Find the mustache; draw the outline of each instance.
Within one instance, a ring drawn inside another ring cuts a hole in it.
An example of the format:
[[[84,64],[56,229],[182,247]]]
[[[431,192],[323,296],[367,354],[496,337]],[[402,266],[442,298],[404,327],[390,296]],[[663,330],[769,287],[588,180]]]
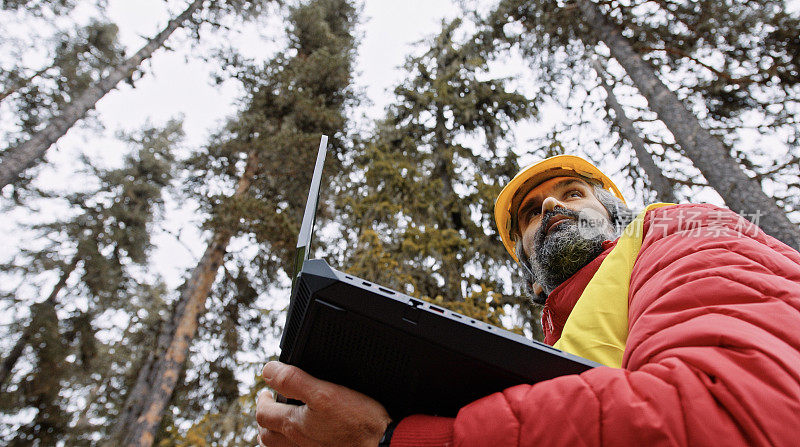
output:
[[[578,221],[580,216],[578,212],[561,207],[556,207],[551,210],[546,212],[542,216],[541,222],[536,234],[536,246],[541,246],[541,244],[547,236],[547,230],[552,219],[557,216],[564,216],[572,219]]]

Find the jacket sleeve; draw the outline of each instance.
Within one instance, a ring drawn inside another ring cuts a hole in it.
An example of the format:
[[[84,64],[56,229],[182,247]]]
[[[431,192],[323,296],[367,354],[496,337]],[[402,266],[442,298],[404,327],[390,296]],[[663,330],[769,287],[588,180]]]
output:
[[[629,298],[629,331],[622,369],[605,367],[532,385],[516,386],[477,401],[463,408],[453,422],[453,446],[484,446],[603,445],[796,445],[800,408],[800,254],[768,236],[730,211],[707,205],[682,205],[652,210],[645,218],[645,239],[633,270]]]

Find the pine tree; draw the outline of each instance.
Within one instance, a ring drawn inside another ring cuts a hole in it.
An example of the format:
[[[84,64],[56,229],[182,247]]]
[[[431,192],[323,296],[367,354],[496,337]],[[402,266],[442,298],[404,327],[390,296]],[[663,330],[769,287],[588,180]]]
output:
[[[68,201],[82,211],[70,219],[34,225],[32,229],[53,242],[42,249],[24,251],[11,263],[3,266],[4,272],[32,277],[49,271],[59,279],[42,301],[33,300],[30,319],[21,326],[15,344],[2,361],[2,379],[7,380],[29,345],[31,348],[19,377],[8,389],[9,404],[3,411],[17,411],[24,407],[34,407],[37,411],[32,421],[18,428],[11,444],[28,445],[34,438],[48,444],[79,434],[79,430],[69,429],[73,421],[62,393],[66,388],[75,393],[82,388],[92,388],[93,375],[107,377],[108,372],[97,365],[106,361],[103,353],[112,348],[96,337],[98,319],[108,310],[129,309],[133,301],[129,293],[139,284],[130,270],[132,265],[142,264],[147,260],[152,222],[157,218],[162,201],[162,190],[172,179],[173,147],[182,136],[181,124],[173,120],[164,129],[146,128],[138,135],[127,137],[139,149],[126,159],[123,167],[109,170],[93,169],[99,181],[98,189],[69,195]]]
[[[788,13],[788,4],[779,0],[760,0],[752,1],[727,0],[718,2],[703,1],[695,2],[659,1],[657,12],[651,16],[631,14],[631,8],[617,9],[616,19],[634,34],[633,47],[655,67],[659,76],[681,95],[703,119],[704,125],[722,140],[749,175],[761,183],[780,207],[788,212],[800,210],[797,197],[800,175],[797,139],[798,123],[793,109],[798,97],[798,28],[800,17],[797,13]]]
[[[45,116],[51,116],[64,107],[72,98],[80,95],[106,70],[122,61],[123,51],[118,42],[118,28],[115,24],[94,19],[87,25],[72,31],[59,31],[53,39],[52,58],[45,66],[33,68],[16,67],[0,72],[3,89],[0,93],[0,102],[13,95],[18,98],[19,105],[14,107],[25,114],[19,118],[20,131],[29,135],[39,129]]]
[[[641,94],[648,100],[649,106],[674,136],[681,150],[721,196],[728,206],[749,216],[760,216],[759,224],[769,233],[796,247],[800,246],[800,232],[774,200],[765,194],[756,180],[750,177],[719,138],[710,133],[675,94],[665,85],[651,65],[652,59],[645,61],[637,49],[647,45],[651,35],[631,27],[620,26],[616,18],[628,14],[631,8],[613,1],[601,6],[593,2],[583,0],[563,5],[546,2],[524,2],[509,0],[501,2],[489,20],[498,36],[508,37],[504,29],[504,23],[516,21],[524,26],[530,49],[541,49],[550,55],[541,59],[550,64],[547,68],[553,76],[567,76],[575,67],[585,63],[587,55],[595,54],[594,46],[600,40],[625,71]],[[681,35],[671,26],[661,26],[662,30],[670,30],[677,40],[693,39],[697,42],[703,42],[715,33],[707,27],[686,27],[689,31]],[[788,40],[780,33],[771,33],[766,41],[779,53],[790,54]],[[727,17],[748,18],[749,7],[734,1],[728,10]],[[766,29],[778,23],[786,24],[791,21],[784,15],[773,15]],[[759,63],[756,54],[745,52],[752,62]],[[638,17],[654,17],[656,22],[664,15],[652,14]],[[624,37],[621,28],[633,35],[633,39]],[[791,73],[792,63],[786,63],[787,73]],[[707,52],[707,48],[698,48],[698,53]],[[712,24],[713,18],[708,18],[706,25]],[[673,6],[683,2],[671,2]],[[708,88],[701,91],[709,94]]]
[[[654,191],[658,201],[666,203],[677,203],[673,185],[656,164],[648,150],[645,142],[640,135],[633,122],[627,115],[624,109],[619,103],[613,90],[613,85],[609,85],[605,71],[599,61],[595,61],[594,66],[601,84],[606,93],[606,102],[609,109],[615,113],[612,119],[614,125],[619,126],[619,131],[630,144],[642,169],[646,176],[645,184],[648,189]]]
[[[140,67],[143,62],[151,57],[156,50],[163,47],[169,37],[177,30],[189,22],[196,33],[203,21],[213,19],[225,13],[235,12],[247,17],[258,13],[269,0],[235,0],[221,1],[193,0],[185,10],[171,20],[163,29],[132,56],[110,68],[104,77],[72,98],[67,105],[48,121],[47,125],[33,133],[26,141],[11,146],[4,151],[0,160],[0,189],[13,182],[28,168],[41,161],[48,148],[59,139],[76,123],[95,107],[98,101],[117,86],[122,80],[129,79]]]
[[[205,225],[211,234],[207,249],[182,289],[173,313],[160,332],[156,358],[151,367],[141,373],[138,382],[145,385],[131,392],[140,392],[143,398],[122,415],[125,421],[133,421],[120,435],[125,445],[152,445],[161,435],[162,418],[185,371],[194,375],[197,369],[185,369],[191,346],[208,304],[215,304],[216,298],[208,300],[221,266],[226,265],[226,253],[232,240],[240,238],[257,244],[257,254],[247,259],[247,274],[239,279],[239,290],[248,290],[247,282],[264,287],[270,286],[289,265],[310,178],[307,167],[312,164],[320,134],[332,135],[333,154],[344,157],[342,138],[346,129],[345,111],[355,101],[351,88],[355,8],[347,0],[318,0],[290,9],[289,47],[263,67],[239,67],[237,73],[246,90],[245,107],[204,150],[195,154],[187,164],[193,170],[186,189],[197,196],[209,217]],[[233,394],[231,373],[234,365],[222,362],[218,365],[205,365],[225,391],[216,404],[224,414]],[[223,323],[228,327],[238,327],[243,294],[234,294],[239,305],[220,299],[229,316]],[[228,339],[225,344],[229,350],[236,349],[236,339]]]
[[[615,58],[624,68],[642,94],[647,98],[650,107],[667,126],[685,153],[708,181],[721,195],[729,207],[748,216],[760,216],[759,224],[769,233],[796,249],[800,249],[800,229],[789,220],[785,212],[778,207],[774,200],[765,194],[758,182],[748,176],[719,139],[710,133],[658,77],[650,65],[636,52],[628,41],[592,2],[585,0],[577,3],[585,21],[608,47]]]
[[[365,181],[354,184],[347,215],[351,216],[356,248],[345,263],[352,273],[430,300],[497,325],[509,298],[503,294],[502,272],[513,268],[497,238],[492,216],[494,200],[502,185],[519,170],[515,154],[507,148],[510,125],[535,113],[526,97],[507,88],[505,79],[493,78],[488,74],[487,61],[492,52],[479,38],[458,43],[459,20],[444,24],[441,32],[429,41],[423,55],[409,58],[406,64],[407,80],[395,89],[396,99],[387,111],[387,117],[377,124],[375,137],[366,143],[359,165],[365,172]]]
[[[124,60],[124,51],[118,41],[118,27],[101,17],[91,19],[87,25],[63,30],[57,25],[45,19],[29,19],[33,28],[57,29],[53,36],[25,36],[25,40],[15,44],[19,46],[27,43],[35,48],[47,47],[47,62],[40,66],[26,66],[23,62],[37,57],[26,57],[26,52],[18,51],[16,57],[4,60],[0,67],[0,100],[3,106],[5,127],[2,137],[8,146],[18,145],[41,129],[52,118],[59,115],[70,104],[71,100],[81,95],[110,69]],[[25,203],[23,199],[35,197],[36,190],[28,185],[31,175],[24,175],[16,181],[11,195],[17,203]],[[8,36],[8,48],[15,40]]]

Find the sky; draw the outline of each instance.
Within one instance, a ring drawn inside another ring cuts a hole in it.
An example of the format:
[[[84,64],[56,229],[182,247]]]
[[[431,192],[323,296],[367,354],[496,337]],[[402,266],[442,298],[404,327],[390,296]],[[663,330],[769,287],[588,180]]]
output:
[[[140,123],[148,118],[160,122],[180,112],[185,116],[188,138],[203,141],[204,134],[213,129],[227,115],[233,112],[237,89],[229,83],[220,88],[210,85],[209,66],[196,60],[187,61],[171,52],[161,51],[151,60],[149,74],[137,83],[135,89],[124,86],[103,99],[97,109],[108,127],[129,127],[131,122]],[[373,105],[365,110],[371,118],[377,118],[389,100],[386,91],[401,78],[398,67],[412,48],[411,44],[435,32],[443,17],[452,17],[457,11],[451,0],[408,0],[401,2],[386,0],[368,0],[365,4],[362,16],[362,37],[358,58],[358,84],[364,88]],[[152,36],[167,20],[168,16],[162,0],[110,0],[107,12],[110,18],[119,25],[122,40],[130,48],[137,48],[143,41],[141,36]],[[254,30],[252,26],[246,26],[241,36],[234,44],[248,55],[263,58],[272,54],[277,45],[268,38],[282,33],[282,24],[270,22],[271,29]],[[185,38],[177,34],[171,42],[185,43]],[[266,39],[260,40],[257,32],[266,33]]]
[[[192,46],[185,32],[177,31],[168,42],[171,51],[159,50],[145,64],[145,75],[135,82],[135,87],[123,83],[99,102],[94,114],[105,130],[77,126],[48,151],[49,164],[39,173],[38,182],[60,192],[83,188],[78,161],[81,154],[107,167],[118,166],[129,149],[114,136],[118,131],[135,131],[149,122],[158,126],[173,117],[183,116],[186,139],[182,149],[184,155],[205,142],[209,134],[219,128],[226,118],[235,113],[240,92],[234,81],[215,85],[210,81],[214,66],[201,60],[201,56],[224,39],[250,57],[264,60],[280,48],[284,24],[276,17],[253,24],[243,24],[237,28],[238,33],[227,33],[223,36],[207,35],[199,46]],[[459,12],[454,0],[365,0],[362,14],[361,37],[357,60],[357,86],[363,89],[369,101],[359,110],[370,119],[380,118],[391,99],[391,88],[402,80],[403,72],[398,68],[414,49],[413,44],[438,32],[442,19],[456,17]],[[155,236],[155,249],[152,254],[151,273],[162,275],[171,290],[176,290],[185,277],[187,269],[195,265],[202,254],[208,236],[199,230],[202,217],[191,204],[178,203],[171,199],[168,203],[162,231]],[[169,19],[187,5],[189,0],[107,0],[106,15],[120,27],[120,38],[130,55],[161,29]],[[28,222],[55,217],[66,210],[51,204],[34,214],[18,208],[0,218],[0,242],[8,254],[16,252],[19,246],[31,242],[18,232],[14,222]],[[526,123],[516,128],[517,153],[524,154],[527,140],[546,133],[563,115],[562,111],[546,104],[541,107],[540,121]],[[521,61],[508,61],[493,68],[502,75],[518,74],[526,69]],[[0,325],[25,315],[3,313],[0,317]],[[41,290],[49,290],[56,278],[42,278]],[[697,199],[714,203],[722,202],[712,194]],[[0,23],[0,30],[17,28],[23,24]],[[800,0],[789,0],[790,10],[800,10]],[[624,180],[610,172],[611,177],[620,185]],[[251,353],[249,360],[258,361],[260,353]],[[275,345],[264,349],[274,353]],[[523,156],[522,164],[532,160]],[[37,293],[32,286],[27,292]]]
[[[233,34],[207,35],[199,46],[193,46],[185,32],[178,31],[168,40],[169,51],[159,50],[145,65],[145,74],[134,85],[121,84],[99,102],[94,114],[105,130],[77,126],[48,151],[48,164],[39,174],[37,181],[58,191],[68,191],[83,187],[78,160],[81,154],[106,167],[118,166],[129,149],[114,136],[118,131],[134,131],[149,123],[159,125],[174,117],[183,117],[186,139],[182,149],[184,155],[201,144],[237,110],[237,100],[241,93],[235,82],[212,85],[211,74],[216,67],[201,58],[209,49],[225,40],[248,56],[260,60],[268,58],[280,48],[284,25],[277,16],[254,24],[241,24]],[[360,45],[358,49],[356,85],[364,91],[369,101],[358,111],[370,119],[380,118],[391,99],[391,89],[403,79],[403,73],[399,68],[414,49],[413,44],[439,31],[442,19],[455,18],[459,12],[454,0],[366,0],[363,7]],[[150,273],[162,276],[171,290],[176,290],[185,277],[187,270],[196,264],[205,248],[208,235],[198,230],[203,218],[192,205],[169,200],[161,232],[156,234]],[[188,0],[107,0],[106,15],[120,27],[120,39],[131,55],[162,28],[169,19],[188,4]],[[28,222],[56,217],[66,210],[51,204],[34,214],[16,208],[0,220],[0,243],[5,246],[8,254],[15,252],[20,245],[31,242],[16,230],[15,222]],[[516,126],[516,148],[523,164],[533,161],[524,155],[529,139],[542,136],[563,118],[564,111],[544,103],[540,108],[540,120]],[[492,72],[507,76],[523,73],[526,69],[521,59],[495,64]],[[289,300],[286,291],[271,290],[267,295],[286,298],[262,304],[274,308]],[[694,200],[722,204],[714,192]],[[41,290],[48,290],[56,278],[41,278]],[[26,315],[0,315],[0,324]],[[625,184],[621,174],[608,173],[618,185]],[[791,0],[789,10],[800,10],[800,0]],[[257,361],[264,355],[250,352],[246,360]],[[265,352],[275,352],[275,346],[265,346]],[[6,27],[14,25],[0,23],[0,33]],[[246,249],[241,241],[234,249]],[[27,292],[38,292],[33,286]]]
[[[185,153],[197,147],[235,111],[240,91],[234,81],[212,86],[211,74],[215,67],[200,57],[223,39],[255,59],[266,59],[282,46],[283,24],[276,15],[256,24],[237,24],[237,32],[221,35],[204,35],[200,46],[192,46],[186,32],[178,31],[167,41],[171,51],[160,50],[146,63],[144,76],[135,82],[135,88],[123,83],[100,101],[94,114],[105,128],[103,132],[78,127],[72,130],[48,152],[49,165],[40,173],[39,180],[58,190],[67,191],[76,187],[75,174],[79,169],[78,155],[83,154],[102,165],[117,166],[129,150],[114,136],[117,131],[134,131],[148,122],[159,125],[174,117],[183,116],[186,139],[183,149]],[[360,111],[370,119],[378,119],[391,99],[390,89],[402,79],[403,73],[398,68],[414,49],[413,44],[437,32],[443,19],[456,17],[459,12],[454,0],[369,0],[364,2],[357,62],[357,85],[364,90],[369,101]],[[186,268],[194,264],[204,249],[205,236],[198,229],[201,217],[191,205],[169,202],[165,231],[156,237],[157,250],[154,254],[158,268],[173,289],[179,284]],[[178,13],[188,2],[184,0],[108,0],[106,15],[120,27],[120,39],[131,54],[163,27],[170,17]],[[516,128],[517,152],[523,155],[529,138],[543,135],[563,114],[548,105],[543,105],[539,122],[522,124]],[[61,213],[61,209],[54,207],[35,215],[12,215],[0,223],[0,231],[7,235],[13,234],[13,220],[27,221]],[[505,76],[525,71],[522,61],[511,61],[494,67]],[[791,9],[796,10],[800,0],[791,0]],[[11,236],[9,244],[17,244],[19,239]],[[710,196],[700,199],[715,202],[717,198]],[[618,184],[624,180],[609,173]],[[532,161],[523,156],[522,164]]]
[[[234,81],[213,85],[210,78],[215,66],[200,59],[224,39],[250,57],[260,60],[269,59],[281,46],[284,26],[279,17],[274,16],[255,24],[243,24],[235,33],[229,32],[222,36],[206,33],[198,46],[192,46],[187,34],[179,30],[166,43],[172,50],[159,50],[145,64],[145,75],[135,82],[135,87],[122,83],[99,102],[93,114],[105,129],[99,133],[96,129],[78,125],[48,151],[48,164],[36,179],[57,190],[66,191],[76,188],[75,175],[81,168],[77,160],[80,153],[103,166],[118,166],[129,149],[114,136],[120,131],[135,131],[147,123],[159,125],[174,117],[183,116],[186,137],[183,149],[184,154],[205,142],[209,134],[219,128],[226,118],[235,113],[240,90]],[[380,117],[385,106],[389,103],[391,87],[402,79],[398,69],[416,42],[436,32],[443,17],[452,18],[457,12],[454,2],[445,0],[409,0],[402,2],[383,0],[368,0],[364,5],[360,27],[361,39],[357,59],[357,83],[369,99],[358,113],[373,119]],[[171,287],[178,286],[187,267],[192,266],[203,253],[205,238],[198,230],[201,218],[191,206],[169,202],[165,230],[155,238],[156,250],[153,257]],[[181,0],[108,0],[105,14],[120,27],[120,39],[130,55],[142,46],[146,39],[156,34],[172,16],[178,13],[188,3]],[[30,221],[60,214],[65,210],[50,204],[37,215],[20,215],[16,209],[0,226],[6,235],[13,234],[13,220]],[[89,16],[88,11],[79,11],[75,14]]]
[[[100,100],[93,114],[103,129],[92,125],[88,129],[85,121],[74,128],[47,152],[48,163],[37,175],[37,183],[57,191],[65,192],[88,187],[80,175],[79,155],[84,155],[101,166],[116,167],[130,150],[115,135],[121,131],[135,131],[148,123],[159,125],[174,117],[183,116],[186,138],[182,150],[183,156],[205,142],[208,135],[218,129],[227,117],[235,113],[240,92],[235,82],[212,85],[213,64],[203,62],[201,56],[224,39],[250,57],[261,60],[269,58],[280,48],[284,25],[277,16],[254,24],[242,24],[236,32],[222,35],[207,34],[199,46],[192,46],[187,33],[178,30],[167,43],[171,50],[159,50],[145,64],[145,74],[133,86],[123,83]],[[457,12],[454,2],[445,0],[367,0],[363,9],[357,60],[357,84],[369,99],[358,113],[373,119],[379,118],[391,98],[389,90],[403,78],[398,68],[413,48],[414,43],[438,31],[442,18],[452,18]],[[203,219],[192,204],[178,203],[171,198],[167,203],[163,230],[155,235],[148,275],[157,274],[165,279],[170,290],[176,290],[185,277],[187,270],[197,263],[205,248],[208,236],[198,229]],[[108,0],[105,14],[120,27],[120,39],[130,56],[138,49],[189,2],[182,0]],[[22,247],[37,243],[18,229],[15,223],[40,221],[60,217],[68,209],[50,201],[34,213],[19,208],[13,209],[0,220],[0,244],[6,246],[2,261]],[[19,290],[21,295],[38,296],[41,290],[49,290],[56,281],[54,276],[43,275]],[[261,303],[264,307],[279,308],[289,300],[285,290],[271,290]],[[0,315],[0,324],[27,317],[25,309]],[[248,353],[245,360],[262,361],[265,353],[274,353],[277,347],[267,344],[262,353]],[[27,32],[23,23],[0,23],[0,30]],[[112,315],[103,324],[123,326],[124,315]],[[78,9],[74,15],[88,19],[91,11]],[[80,300],[71,300],[70,305],[81,307]]]

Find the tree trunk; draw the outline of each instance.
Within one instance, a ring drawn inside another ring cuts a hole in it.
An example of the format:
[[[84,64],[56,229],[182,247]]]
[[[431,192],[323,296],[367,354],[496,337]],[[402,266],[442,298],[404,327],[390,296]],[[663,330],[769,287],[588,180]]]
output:
[[[594,61],[594,67],[601,84],[607,95],[606,100],[608,107],[614,111],[614,121],[619,127],[621,134],[631,145],[642,169],[645,173],[651,190],[655,191],[658,200],[667,203],[677,203],[672,184],[663,174],[653,160],[646,148],[645,143],[634,126],[633,121],[627,117],[624,110],[617,100],[612,87],[607,81],[604,70],[598,61]]]
[[[31,322],[23,331],[20,337],[0,365],[0,386],[2,386],[8,378],[16,363],[20,357],[23,351],[28,344],[36,329]],[[58,294],[64,287],[69,277],[77,266],[79,259],[75,256],[62,272],[61,276],[44,303],[50,303],[54,305]]]
[[[176,308],[172,320],[153,326],[153,332],[160,335],[156,339],[156,349],[149,351],[136,372],[137,378],[133,387],[128,390],[125,401],[107,438],[101,445],[105,447],[112,447],[120,445],[122,438],[126,433],[126,428],[133,426],[144,405],[143,401],[150,384],[154,382],[153,375],[153,366],[157,358],[164,350],[160,349],[162,337],[169,341],[174,333],[174,317],[178,312]]]
[[[202,6],[203,0],[194,0],[180,15],[168,22],[167,26],[131,57],[104,78],[96,85],[86,90],[81,96],[76,99],[56,117],[51,120],[45,128],[35,134],[28,140],[5,151],[0,162],[0,189],[16,180],[23,171],[40,161],[49,147],[65,134],[76,122],[84,117],[88,111],[94,108],[99,100],[115,87],[120,81],[131,76],[143,61],[151,57],[154,51],[162,46],[170,35],[186,21],[197,10]]]
[[[144,392],[141,410],[131,413],[137,416],[134,424],[128,428],[123,445],[144,447],[153,445],[165,410],[170,401],[182,369],[187,358],[190,346],[199,324],[199,319],[205,307],[205,303],[224,257],[226,249],[232,235],[229,231],[217,231],[198,264],[194,269],[181,295],[172,324],[168,325],[159,338],[159,345],[164,344],[163,356],[158,358],[152,368],[152,380],[148,380],[149,387]],[[250,151],[246,167],[239,180],[233,197],[238,197],[244,194],[250,186],[258,166],[258,155],[256,151]]]
[[[460,226],[456,221],[458,216],[455,190],[449,168],[453,163],[454,155],[452,145],[452,140],[447,127],[447,118],[445,117],[446,105],[440,98],[444,93],[436,90],[447,75],[449,67],[446,59],[448,55],[447,50],[442,49],[436,57],[437,64],[435,77],[430,82],[437,98],[433,101],[435,121],[433,132],[432,157],[434,165],[432,171],[432,180],[437,179],[441,181],[440,195],[442,208],[437,211],[442,213],[437,217],[441,228],[458,231]],[[441,273],[444,280],[443,295],[444,301],[463,301],[462,283],[463,264],[454,258],[449,263],[442,252],[441,261]]]
[[[595,3],[590,0],[578,0],[578,6],[587,25],[610,50],[611,54],[623,67],[641,93],[647,100],[651,109],[656,112],[660,120],[665,123],[677,142],[714,189],[719,193],[728,207],[761,226],[766,232],[794,248],[800,250],[800,228],[789,220],[785,211],[776,204],[775,200],[766,195],[757,181],[748,177],[742,168],[719,139],[712,135],[684,105],[679,98],[662,83],[654,70],[633,48],[617,27],[606,18]]]

